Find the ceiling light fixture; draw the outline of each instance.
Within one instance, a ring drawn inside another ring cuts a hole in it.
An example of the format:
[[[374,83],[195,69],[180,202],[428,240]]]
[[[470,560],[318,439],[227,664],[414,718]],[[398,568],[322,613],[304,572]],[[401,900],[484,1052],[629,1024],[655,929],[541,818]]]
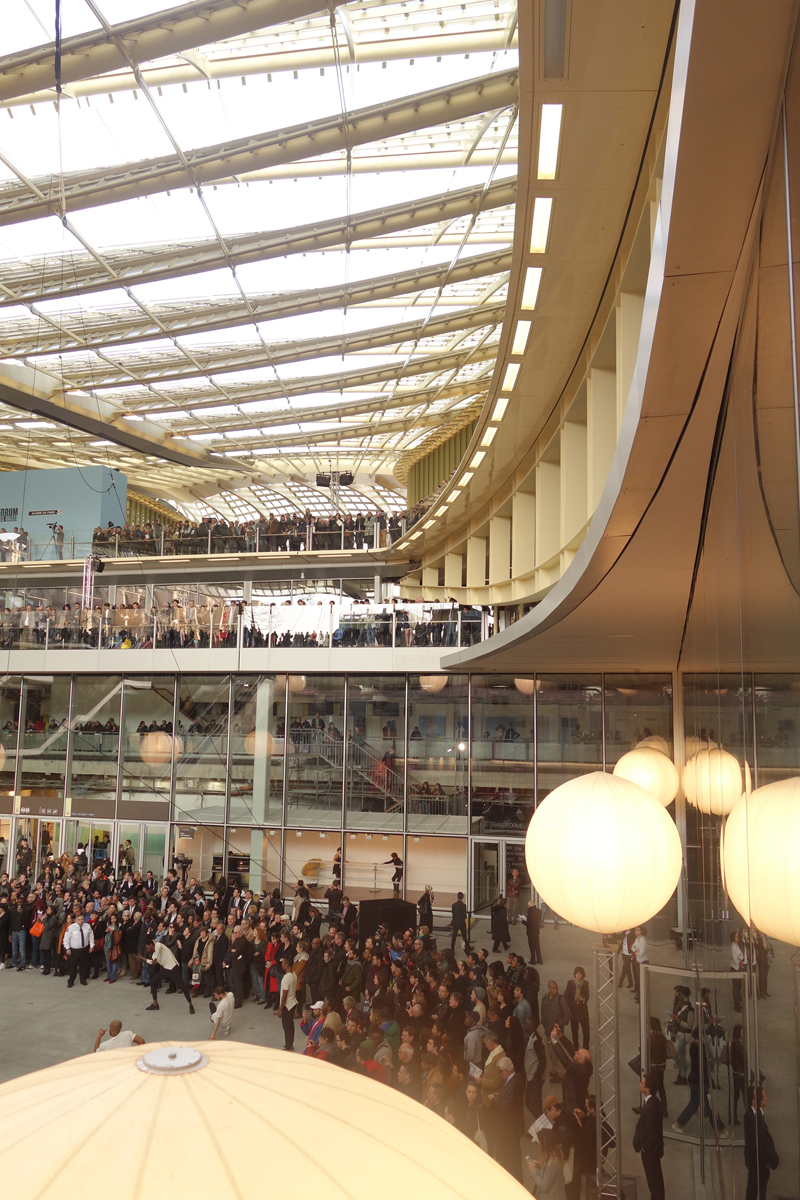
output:
[[[473,477],[473,473],[468,471],[463,474],[459,482],[459,487],[463,488],[469,484]]]
[[[519,373],[520,367],[520,363],[508,363],[506,369],[502,385],[502,391],[511,391],[515,385]]]
[[[545,254],[547,246],[553,201],[551,197],[540,196],[535,199],[531,230],[530,253],[535,254]]]
[[[517,324],[514,338],[512,346],[512,354],[519,355],[524,354],[531,328],[531,321],[520,320]]]
[[[498,422],[502,420],[504,416],[510,399],[502,397],[497,400],[491,419],[494,422]]]
[[[522,310],[532,310],[536,307],[542,272],[542,268],[537,266],[527,268],[521,306]]]
[[[485,431],[480,445],[487,447],[490,446],[497,432],[497,427],[493,426],[488,426]]]
[[[470,463],[470,467],[474,469],[478,468],[481,464],[485,456],[485,451],[478,450],[474,455]]]
[[[559,152],[562,115],[562,104],[543,104],[541,109],[537,175],[540,180],[555,180]]]

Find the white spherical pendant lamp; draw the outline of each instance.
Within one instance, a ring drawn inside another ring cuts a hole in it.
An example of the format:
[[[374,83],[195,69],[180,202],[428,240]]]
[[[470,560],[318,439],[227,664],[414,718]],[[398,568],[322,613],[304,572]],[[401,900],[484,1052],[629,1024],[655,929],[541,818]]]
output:
[[[651,735],[638,742],[635,748],[644,747],[656,750],[669,758],[670,756],[670,746],[666,739],[658,735]]]
[[[271,756],[273,748],[273,739],[271,733],[265,730],[253,730],[246,735],[244,741],[244,749],[246,754],[254,758],[256,757],[261,758]]]
[[[429,675],[425,676],[420,676],[420,687],[427,692],[432,693],[437,693],[444,689],[447,684],[448,679],[448,675]]]
[[[633,750],[622,756],[615,765],[613,772],[614,776],[628,780],[640,786],[657,800],[665,808],[675,799],[679,786],[679,776],[676,768],[670,759],[657,749],[649,745],[639,745]]]
[[[295,694],[302,693],[306,687],[306,677],[303,675],[290,675],[288,678],[288,683],[289,691]]]
[[[521,677],[514,679],[514,683],[517,690],[522,694],[528,696],[533,695],[535,688],[535,684],[534,680]]]
[[[143,762],[149,765],[164,765],[179,758],[183,752],[183,742],[181,738],[170,734],[164,731],[153,731],[142,735],[140,743],[140,757]]]
[[[687,800],[705,814],[726,816],[731,811],[743,793],[742,769],[734,756],[725,750],[705,748],[696,753],[687,763],[684,769],[684,788]]]
[[[607,934],[637,926],[659,912],[671,897],[679,879],[682,859],[681,844],[675,824],[662,805],[635,783],[603,772],[593,772],[560,785],[539,804],[529,825],[526,840],[526,861],[533,886],[559,915],[585,929]]]
[[[684,737],[684,758],[686,763],[697,754],[700,750],[709,748],[709,742],[692,735]]]
[[[267,1169],[271,1195],[296,1195],[302,1178],[302,1192],[328,1200],[372,1200],[376,1191],[373,1171],[342,1171],[332,1164],[337,1151],[356,1164],[380,1158],[383,1180],[380,1192],[387,1200],[424,1195],[446,1200],[491,1196],[511,1200],[530,1200],[530,1194],[473,1141],[425,1106],[380,1082],[311,1057],[230,1040],[171,1046],[157,1043],[83,1056],[13,1080],[0,1086],[0,1120],[15,1151],[4,1165],[4,1180],[10,1194],[32,1194],[43,1200],[60,1200],[65,1180],[81,1173],[86,1163],[86,1146],[106,1132],[109,1110],[98,1098],[139,1113],[168,1113],[176,1128],[197,1127],[198,1114],[213,1114],[213,1133],[200,1132],[191,1145],[192,1196],[201,1200],[234,1194],[250,1198],[262,1194]],[[134,1200],[142,1194],[144,1181],[170,1181],[186,1174],[176,1162],[175,1147],[153,1120],[131,1121],[115,1145],[115,1194],[122,1200]],[[307,1124],[309,1111],[325,1114],[324,1135],[299,1141],[294,1131]],[[44,1153],[41,1124],[29,1119],[34,1112],[47,1112],[47,1145]],[[281,1109],[281,1121],[273,1119],[276,1105]]]
[[[800,945],[800,893],[796,884],[800,875],[800,778],[795,777],[758,788],[749,796],[743,795],[733,808],[726,822],[720,852],[725,885],[732,902],[747,924],[752,923],[763,933],[794,946]]]

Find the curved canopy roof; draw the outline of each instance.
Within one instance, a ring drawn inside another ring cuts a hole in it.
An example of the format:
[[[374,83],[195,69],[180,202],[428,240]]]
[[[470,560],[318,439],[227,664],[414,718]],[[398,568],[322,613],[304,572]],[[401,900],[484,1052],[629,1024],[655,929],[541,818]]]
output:
[[[313,487],[317,471],[353,471],[356,483],[341,496],[348,509],[405,504],[392,467],[399,456],[487,392],[502,323],[514,225],[518,84],[514,0],[356,0],[324,6],[305,0],[208,0],[165,9],[153,0],[87,0],[64,7],[58,97],[52,7],[46,0],[6,0],[0,81],[0,468],[11,469],[102,463],[124,471],[138,491],[177,503],[186,511],[265,512],[285,506],[330,511],[330,493]]]

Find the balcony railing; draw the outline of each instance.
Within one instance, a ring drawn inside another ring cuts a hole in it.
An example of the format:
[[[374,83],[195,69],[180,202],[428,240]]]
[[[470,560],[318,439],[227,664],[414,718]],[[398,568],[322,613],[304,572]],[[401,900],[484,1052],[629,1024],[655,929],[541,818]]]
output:
[[[65,608],[59,613],[29,606],[0,610],[0,650],[12,651],[105,650],[111,649],[308,648],[348,649],[356,647],[451,648],[472,646],[487,637],[487,615],[476,609],[442,604],[315,604],[311,602],[251,607],[239,604],[211,607],[196,605],[163,607],[149,612],[131,607]]]

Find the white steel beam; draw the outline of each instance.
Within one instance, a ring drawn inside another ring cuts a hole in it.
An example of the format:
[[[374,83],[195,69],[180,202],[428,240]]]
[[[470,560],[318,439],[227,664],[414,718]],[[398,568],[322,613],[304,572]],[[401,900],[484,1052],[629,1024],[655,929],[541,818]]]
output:
[[[62,201],[68,212],[85,209],[213,181],[225,177],[333,153],[438,125],[460,121],[492,109],[502,109],[517,102],[519,72],[515,68],[372,106],[302,124],[189,151],[183,156],[174,153],[114,168],[64,173],[62,178],[51,176],[31,180],[29,186],[16,181],[0,186],[0,226],[32,220],[61,211]]]
[[[129,66],[127,60],[115,44],[115,39],[123,40],[132,59],[139,64],[269,27],[319,14],[328,5],[334,7],[346,0],[246,0],[195,0],[191,3],[163,10],[146,17],[116,24],[111,39],[102,28],[62,41],[62,82],[68,84]],[[0,58],[0,100],[4,101],[52,87],[54,74],[54,43],[37,47]]]
[[[206,302],[181,301],[149,307],[149,311],[124,309],[101,310],[97,313],[63,314],[57,323],[32,328],[29,320],[18,331],[12,324],[0,329],[0,358],[24,358],[91,348],[130,345],[164,336],[176,337],[188,334],[212,332],[251,324],[254,317],[260,322],[356,306],[367,302],[405,296],[509,271],[511,263],[511,250],[460,259],[453,268],[448,262],[426,269],[416,269],[339,286],[306,291],[248,296],[250,308],[240,299],[216,299]],[[463,298],[453,298],[448,303],[464,303]],[[73,346],[65,340],[74,337]]]
[[[468,352],[438,354],[413,359],[407,363],[388,364],[378,367],[284,380],[282,384],[260,382],[226,387],[227,401],[209,387],[199,389],[175,388],[158,391],[165,411],[170,404],[187,409],[194,413],[233,404],[242,404],[271,399],[290,398],[342,391],[347,388],[366,387],[394,381],[401,378],[444,373],[459,369],[468,358],[470,363],[482,363],[495,358],[497,351],[497,342],[493,341],[474,348]],[[149,411],[155,412],[152,399],[148,397]],[[130,414],[135,411],[126,402],[126,411]]]
[[[502,179],[485,190],[479,185],[357,213],[348,218],[338,217],[291,228],[226,237],[230,260],[234,266],[359,244],[374,244],[375,239],[472,215],[479,206],[482,212],[513,205],[516,197],[516,179]],[[229,265],[216,238],[120,251],[108,250],[100,263],[92,254],[54,257],[22,265],[6,263],[0,273],[0,307],[50,300],[63,296],[73,297],[107,289],[112,282],[132,286],[224,268]]]
[[[65,359],[60,365],[65,389],[93,390],[129,386],[131,381],[142,383],[164,383],[205,375],[213,375],[311,360],[341,354],[368,353],[376,349],[465,330],[497,325],[503,321],[505,303],[466,309],[432,318],[428,321],[407,322],[339,336],[275,343],[266,349],[259,344],[227,348],[195,348],[190,359],[177,357],[167,350],[152,357],[127,357],[116,365],[104,358],[101,363],[77,364]]]

